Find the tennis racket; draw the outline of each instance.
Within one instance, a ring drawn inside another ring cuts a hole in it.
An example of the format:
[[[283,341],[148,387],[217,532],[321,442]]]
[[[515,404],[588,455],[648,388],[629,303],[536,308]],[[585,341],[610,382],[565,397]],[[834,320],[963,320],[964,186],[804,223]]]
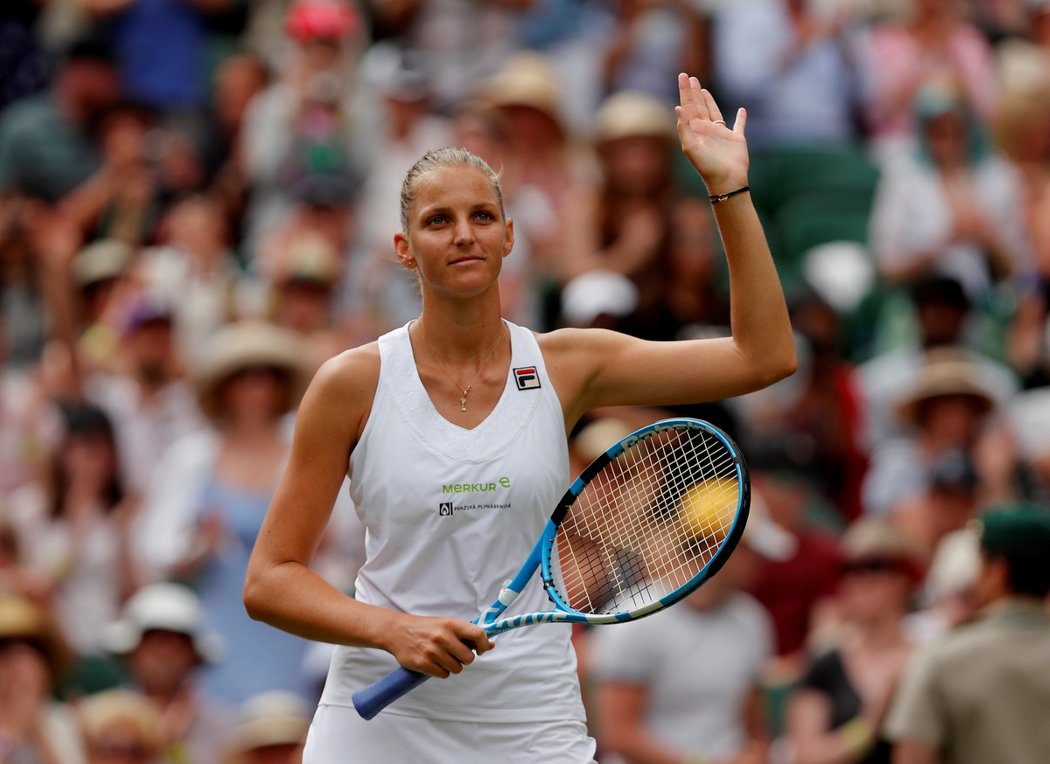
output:
[[[549,519],[537,543],[515,577],[504,585],[495,601],[474,620],[491,636],[519,627],[543,623],[613,624],[635,620],[674,604],[693,592],[720,569],[740,540],[748,514],[751,492],[746,464],[734,442],[717,427],[698,419],[676,418],[655,422],[622,438],[591,463],[572,484]],[[359,714],[367,720],[431,676],[400,667],[351,697]],[[538,569],[554,609],[500,618]]]

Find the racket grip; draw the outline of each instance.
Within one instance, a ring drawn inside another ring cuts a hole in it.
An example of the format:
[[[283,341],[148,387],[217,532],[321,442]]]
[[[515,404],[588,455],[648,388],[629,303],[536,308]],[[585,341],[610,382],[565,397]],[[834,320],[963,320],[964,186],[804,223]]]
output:
[[[371,685],[352,694],[352,701],[360,716],[367,720],[371,719],[387,706],[424,682],[431,677],[429,675],[407,669],[403,667],[399,667],[393,671],[375,682]]]

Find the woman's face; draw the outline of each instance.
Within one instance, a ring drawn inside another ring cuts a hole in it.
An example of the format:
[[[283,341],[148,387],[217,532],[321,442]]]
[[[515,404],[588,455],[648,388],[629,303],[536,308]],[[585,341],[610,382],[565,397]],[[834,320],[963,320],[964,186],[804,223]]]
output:
[[[845,618],[863,624],[877,620],[889,613],[903,614],[912,588],[911,580],[900,561],[891,558],[870,557],[847,561],[839,585],[839,598]]]
[[[964,118],[958,113],[951,112],[940,115],[929,120],[924,127],[928,147],[935,164],[940,166],[949,165],[957,165],[965,162],[968,150],[968,139],[967,128]]]
[[[95,483],[101,491],[114,476],[116,469],[116,454],[114,442],[104,434],[79,434],[70,436],[63,449],[60,458],[62,468],[71,481],[85,481]]]
[[[608,186],[615,192],[627,193],[632,196],[648,195],[659,190],[668,180],[670,168],[666,141],[648,136],[631,136],[612,141],[602,147],[601,156]]]
[[[406,268],[417,270],[424,290],[455,297],[473,296],[495,287],[504,257],[511,252],[513,244],[513,223],[504,218],[496,191],[486,174],[480,169],[462,166],[438,167],[421,175],[415,180],[415,196],[408,215],[408,231],[395,236],[395,245],[399,259]]]
[[[237,422],[266,421],[277,419],[283,410],[289,391],[289,381],[286,371],[263,365],[243,368],[231,375],[223,384],[221,393],[226,419]]]

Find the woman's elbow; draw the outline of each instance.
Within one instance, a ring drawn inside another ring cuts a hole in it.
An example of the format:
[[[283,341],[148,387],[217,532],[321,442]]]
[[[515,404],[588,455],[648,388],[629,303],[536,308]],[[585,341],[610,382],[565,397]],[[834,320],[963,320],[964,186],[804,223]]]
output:
[[[792,375],[797,370],[798,362],[794,346],[790,344],[778,352],[768,352],[756,365],[756,389],[761,389],[772,385]]]
[[[255,620],[264,620],[266,610],[265,605],[269,599],[266,592],[265,574],[259,570],[257,565],[250,565],[246,574],[242,594],[243,604],[249,616]]]

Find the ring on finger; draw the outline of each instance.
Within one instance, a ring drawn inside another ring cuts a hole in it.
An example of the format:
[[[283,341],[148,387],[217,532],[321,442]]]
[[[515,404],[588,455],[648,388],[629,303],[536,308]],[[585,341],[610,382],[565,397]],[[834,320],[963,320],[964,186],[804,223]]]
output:
[[[726,122],[723,120],[714,120],[714,124],[719,124],[723,126],[726,126]]]

